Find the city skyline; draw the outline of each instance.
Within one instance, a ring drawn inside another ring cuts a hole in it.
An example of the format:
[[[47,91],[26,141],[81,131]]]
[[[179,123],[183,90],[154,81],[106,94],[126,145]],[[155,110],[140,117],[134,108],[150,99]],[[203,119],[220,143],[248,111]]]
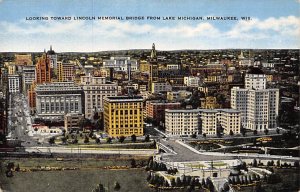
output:
[[[167,2],[169,1],[130,1],[124,2],[115,0],[108,3],[96,0],[83,2],[77,1],[53,1],[49,2],[29,0],[21,2],[2,0],[0,4],[1,17],[0,22],[0,52],[40,52],[49,45],[54,45],[56,52],[90,52],[133,49],[149,49],[150,45],[155,42],[158,50],[211,49],[299,49],[300,45],[298,38],[300,34],[300,16],[299,12],[300,4],[299,0],[292,0],[284,2],[277,0],[269,0],[262,2],[250,1],[203,1],[199,2],[192,0]],[[31,17],[71,17],[71,21],[43,20],[25,20]],[[207,16],[226,17],[237,17],[239,20],[207,20]],[[123,17],[124,20],[98,20],[97,16]],[[203,20],[178,20],[177,17],[203,17]],[[93,17],[97,20],[74,20],[74,17]],[[131,17],[138,16],[145,18],[142,20],[126,20],[126,16]],[[175,17],[175,20],[163,20],[163,17]],[[147,17],[160,17],[160,20],[147,19]],[[249,21],[241,20],[241,17],[251,17]]]

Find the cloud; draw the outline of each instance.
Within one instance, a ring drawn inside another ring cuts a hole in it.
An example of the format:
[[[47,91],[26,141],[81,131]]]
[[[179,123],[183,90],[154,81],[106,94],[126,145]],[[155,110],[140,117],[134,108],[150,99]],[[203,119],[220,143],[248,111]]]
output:
[[[51,43],[63,51],[97,51],[101,50],[149,48],[153,42],[157,43],[160,49],[170,50],[171,49],[203,49],[226,48],[299,48],[300,18],[292,16],[276,18],[272,17],[262,20],[255,18],[249,21],[243,21],[233,22],[225,28],[215,22],[188,22],[148,23],[128,21],[110,20],[106,20],[86,21],[82,20],[60,21],[36,21],[0,22],[0,50],[15,49],[26,51],[29,45],[33,51],[42,50]]]
[[[277,18],[271,17],[264,20],[260,20],[256,18],[251,19],[253,20],[247,21],[241,20],[226,33],[225,35],[230,38],[247,39],[262,39],[267,38],[271,35],[280,36],[285,36],[296,37],[300,35],[300,18],[298,17],[293,16],[289,16],[287,17],[283,17]]]

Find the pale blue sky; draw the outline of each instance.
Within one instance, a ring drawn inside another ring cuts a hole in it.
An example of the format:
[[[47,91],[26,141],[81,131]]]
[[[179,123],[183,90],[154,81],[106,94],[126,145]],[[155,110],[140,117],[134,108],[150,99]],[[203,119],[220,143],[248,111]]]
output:
[[[151,48],[152,42],[156,43],[156,47],[161,50],[192,49],[257,48],[300,48],[300,0],[266,0],[262,1],[254,0],[149,0],[112,0],[108,1],[98,0],[72,0],[0,0],[0,52],[7,51],[41,51],[51,45],[58,51],[94,51],[128,49]],[[42,16],[124,16],[162,16],[203,16],[235,16],[239,18],[243,16],[252,17],[251,21],[209,21],[205,20],[199,21],[151,21],[146,19],[141,21],[98,21],[26,21],[26,17],[39,17]]]

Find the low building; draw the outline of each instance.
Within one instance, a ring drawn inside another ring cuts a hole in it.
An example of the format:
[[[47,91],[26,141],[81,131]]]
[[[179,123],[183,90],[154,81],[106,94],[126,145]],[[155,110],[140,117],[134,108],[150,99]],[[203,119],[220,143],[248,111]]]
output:
[[[151,101],[147,101],[146,104],[146,118],[149,118],[157,122],[157,123],[164,122],[165,116],[165,110],[168,109],[178,109],[181,107],[181,103],[177,102],[170,102],[157,100],[153,100]]]
[[[200,82],[200,78],[199,77],[189,76],[188,77],[184,77],[184,85],[188,86],[189,87],[198,87]]]
[[[84,115],[82,114],[73,113],[69,113],[64,116],[64,127],[66,131],[77,130],[79,129],[79,123],[83,118],[84,120]]]
[[[108,97],[104,98],[104,127],[109,136],[113,137],[128,136],[134,135],[139,136],[143,136],[143,98],[138,96],[130,97],[132,96],[117,96],[113,97]]]
[[[152,85],[151,92],[151,93],[155,93],[166,92],[172,91],[172,87],[169,82],[152,82],[151,87]]]
[[[191,93],[193,92],[182,90],[178,91],[173,91],[167,92],[167,100],[172,101],[178,101],[186,99],[193,94]]]

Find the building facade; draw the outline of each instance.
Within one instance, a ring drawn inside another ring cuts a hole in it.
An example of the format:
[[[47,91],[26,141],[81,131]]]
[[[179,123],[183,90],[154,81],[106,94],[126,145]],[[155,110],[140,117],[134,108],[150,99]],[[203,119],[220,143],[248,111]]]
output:
[[[243,127],[248,129],[262,131],[266,129],[273,128],[277,128],[277,119],[279,108],[279,89],[266,89],[266,77],[263,73],[259,68],[251,68],[248,73],[245,77],[245,88],[233,87],[231,90],[231,108],[236,109],[241,111],[242,120],[241,118]]]
[[[66,82],[62,83],[56,82],[57,83],[52,83],[38,84],[36,87],[36,112],[37,117],[44,119],[57,120],[57,121],[64,120],[64,115],[68,113],[76,113],[81,114],[83,113],[82,108],[83,104],[82,99],[83,101],[83,92],[81,87],[71,82]]]
[[[83,118],[84,120],[84,116],[83,114],[73,113],[69,113],[64,116],[64,127],[66,131],[77,130],[79,129],[79,123]]]
[[[172,91],[172,87],[169,82],[152,82],[151,87],[151,93],[155,93],[166,92]]]
[[[19,75],[8,75],[8,83],[9,93],[20,93],[21,89],[21,79]]]
[[[166,133],[169,135],[186,135],[199,134],[216,135],[219,128],[222,128],[224,134],[230,134],[231,130],[235,134],[240,133],[240,123],[241,125],[240,117],[240,113],[238,110],[230,109],[191,109],[177,110],[173,110],[165,109],[165,121]]]
[[[164,122],[165,118],[165,110],[168,109],[180,109],[181,105],[182,104],[178,102],[172,103],[165,101],[155,100],[151,100],[153,101],[147,101],[146,104],[146,111],[145,109],[146,114],[145,117],[148,118],[149,118],[157,122],[157,123]]]
[[[143,135],[143,98],[138,96],[133,97],[125,96],[118,96],[114,97],[108,97],[104,98],[104,126],[105,130],[111,137],[130,136],[132,135],[141,136]]]
[[[23,66],[22,73],[22,89],[24,94],[28,94],[27,93],[30,88],[30,87],[35,80],[35,66],[31,65],[33,66]]]
[[[103,106],[104,98],[108,96],[117,96],[118,89],[117,88],[117,83],[106,81],[106,77],[96,77],[88,75],[89,76],[82,76],[80,85],[82,86],[84,92],[85,98],[85,104],[84,109],[85,117],[88,118],[92,118],[95,112],[102,112],[104,111]]]

